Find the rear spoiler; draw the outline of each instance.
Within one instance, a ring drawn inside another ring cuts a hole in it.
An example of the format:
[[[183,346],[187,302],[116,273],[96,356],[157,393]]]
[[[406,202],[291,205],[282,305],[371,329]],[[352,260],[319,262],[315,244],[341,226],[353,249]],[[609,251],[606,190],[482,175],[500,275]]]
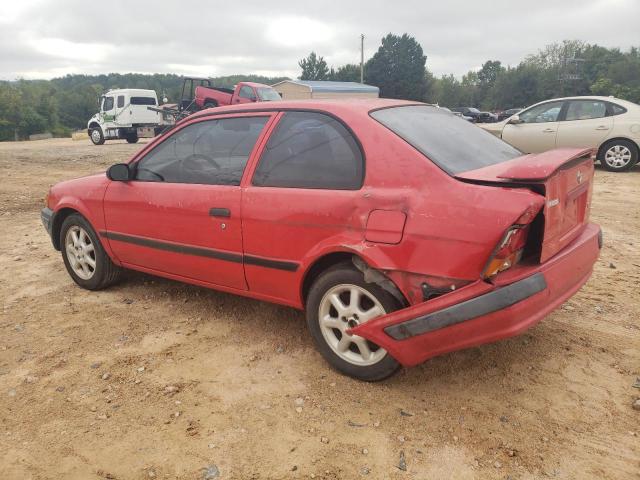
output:
[[[504,162],[475,170],[459,173],[454,177],[464,180],[471,180],[492,182],[505,180],[514,181],[542,181],[547,179],[561,168],[576,161],[582,161],[589,156],[594,156],[595,150],[591,148],[560,148],[537,154],[529,154]]]

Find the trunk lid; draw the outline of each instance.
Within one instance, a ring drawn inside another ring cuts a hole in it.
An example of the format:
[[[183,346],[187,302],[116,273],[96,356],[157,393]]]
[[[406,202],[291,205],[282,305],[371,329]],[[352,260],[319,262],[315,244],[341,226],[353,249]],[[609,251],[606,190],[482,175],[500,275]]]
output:
[[[565,247],[580,234],[588,222],[593,181],[594,170],[592,149],[565,148],[552,150],[539,154],[529,154],[511,160],[486,167],[457,174],[456,178],[467,182],[508,187],[527,187],[545,196],[545,204],[542,211],[544,221],[540,249],[540,262],[546,261]]]

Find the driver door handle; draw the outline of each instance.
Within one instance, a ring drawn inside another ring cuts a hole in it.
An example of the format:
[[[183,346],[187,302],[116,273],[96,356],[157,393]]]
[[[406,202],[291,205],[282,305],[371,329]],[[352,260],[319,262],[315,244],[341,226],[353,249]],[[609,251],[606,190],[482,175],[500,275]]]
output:
[[[209,215],[213,217],[217,217],[228,218],[231,216],[231,211],[227,208],[211,208],[209,211]]]
[[[556,130],[551,128],[547,128],[542,131],[545,133],[555,133],[556,131]]]
[[[596,130],[609,130],[609,127],[603,125],[596,127]]]

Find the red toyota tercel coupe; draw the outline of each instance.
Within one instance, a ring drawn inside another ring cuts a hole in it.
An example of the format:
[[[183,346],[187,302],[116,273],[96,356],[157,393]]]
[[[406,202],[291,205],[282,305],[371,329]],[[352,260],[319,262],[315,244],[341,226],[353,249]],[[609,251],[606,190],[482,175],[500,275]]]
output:
[[[590,150],[560,149],[536,155],[525,155],[488,133],[437,107],[401,101],[376,99],[364,101],[305,101],[223,107],[194,114],[141,150],[128,163],[114,165],[104,174],[63,182],[52,187],[41,217],[73,280],[82,287],[96,291],[117,282],[123,267],[306,310],[308,327],[321,354],[334,367],[347,375],[370,381],[386,378],[402,366],[412,366],[436,355],[516,335],[537,322],[571,296],[588,280],[602,244],[601,229],[588,221],[594,168]]]

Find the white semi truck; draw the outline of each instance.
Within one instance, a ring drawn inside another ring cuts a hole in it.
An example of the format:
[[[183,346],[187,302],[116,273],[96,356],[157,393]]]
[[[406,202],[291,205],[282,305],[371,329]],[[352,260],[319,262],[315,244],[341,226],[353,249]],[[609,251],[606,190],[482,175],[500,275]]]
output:
[[[126,139],[128,143],[136,143],[139,138],[154,137],[162,131],[173,122],[167,119],[158,109],[158,102],[155,90],[135,89],[118,89],[109,91],[101,97],[100,111],[90,119],[87,126],[89,137],[95,145],[102,145],[106,140],[117,139]],[[151,106],[154,110],[147,108]]]

